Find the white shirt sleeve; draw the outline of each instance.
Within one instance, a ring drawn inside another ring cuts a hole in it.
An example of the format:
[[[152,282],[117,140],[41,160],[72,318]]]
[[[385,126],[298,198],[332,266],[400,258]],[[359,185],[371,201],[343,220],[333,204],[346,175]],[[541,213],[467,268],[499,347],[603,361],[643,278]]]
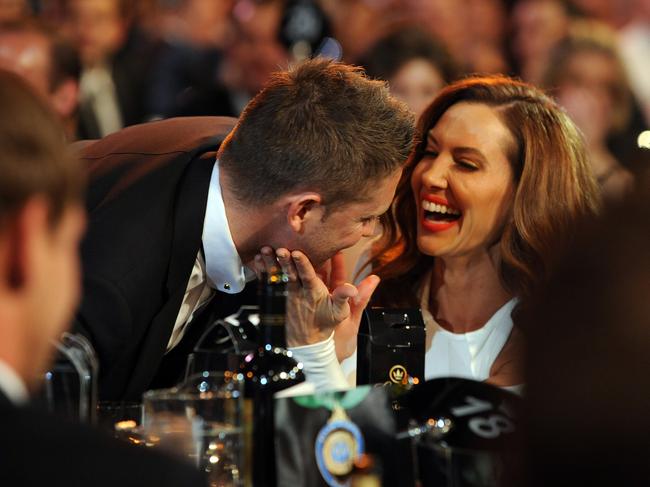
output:
[[[316,392],[331,390],[349,389],[349,385],[346,379],[342,369],[337,359],[334,342],[334,333],[332,333],[328,339],[314,344],[289,348],[298,362],[302,362],[304,367],[303,371],[306,377],[307,382],[312,383]]]

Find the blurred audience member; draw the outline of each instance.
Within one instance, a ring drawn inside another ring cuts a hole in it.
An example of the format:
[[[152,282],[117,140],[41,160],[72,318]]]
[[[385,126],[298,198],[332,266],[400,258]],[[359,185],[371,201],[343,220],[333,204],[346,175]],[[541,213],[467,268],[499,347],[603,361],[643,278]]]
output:
[[[623,25],[633,13],[634,4],[635,0],[567,0],[586,17],[603,22],[616,29]]]
[[[174,0],[173,2],[157,0],[156,10],[152,13],[155,17],[154,31],[149,33],[153,36],[158,36],[169,41],[180,42],[196,46],[209,47],[223,47],[229,32],[229,15],[236,0]]]
[[[15,72],[23,78],[44,97],[48,100],[51,106],[59,116],[64,126],[67,138],[73,141],[77,136],[77,115],[79,88],[80,65],[77,52],[70,43],[51,29],[33,21],[23,21],[0,25],[0,68]]]
[[[285,0],[283,13],[279,31],[279,40],[288,51],[292,62],[299,62],[311,57],[319,55],[337,60],[343,59],[340,43],[333,41],[331,22],[329,17],[320,6],[319,2],[315,0]]]
[[[650,58],[650,0],[619,0],[614,2],[609,0],[572,0],[571,2],[584,16],[604,22],[617,31],[619,49],[627,71],[632,89],[640,102],[646,125],[650,125],[650,72],[647,68],[646,60]]]
[[[290,57],[284,46],[280,43],[278,34],[283,14],[284,0],[267,0],[263,2],[256,2],[252,0],[238,0],[233,8],[233,18],[234,36],[226,49],[224,62],[221,64],[219,76],[228,92],[228,102],[234,114],[238,115],[251,98],[264,86],[271,73],[287,67]]]
[[[505,44],[507,32],[507,15],[503,0],[470,0],[466,3],[465,28],[470,34],[461,59],[465,59],[465,68],[468,72],[477,73],[505,73],[509,71],[509,67],[505,54]]]
[[[638,100],[641,104],[645,119],[646,126],[650,126],[650,69],[648,69],[648,60],[650,60],[650,0],[634,0],[632,7],[632,13],[629,22],[620,29],[618,33],[620,51],[630,80],[631,86]]]
[[[566,3],[562,0],[519,0],[514,4],[511,15],[512,42],[510,46],[516,67],[515,71],[527,82],[537,85],[541,84],[550,62],[550,57],[554,48],[568,35],[571,19]]]
[[[53,353],[51,341],[58,338],[69,324],[79,297],[80,281],[78,246],[84,227],[85,218],[82,206],[82,172],[79,163],[69,155],[58,119],[37,93],[15,74],[0,69],[0,237],[0,432],[0,485],[19,485],[27,487],[42,485],[88,486],[198,486],[206,485],[199,472],[188,464],[178,464],[156,452],[135,448],[73,424],[69,424],[32,409],[27,405],[29,393],[40,385]]]
[[[127,0],[70,0],[70,33],[78,46],[82,61],[80,122],[86,138],[97,138],[118,130],[124,126],[142,122],[147,118],[146,97],[151,65],[155,57],[155,45],[134,26],[132,12],[132,3]]]
[[[229,16],[234,0],[224,0],[217,2],[210,0],[180,0],[174,3],[160,5],[156,14],[156,34],[161,42],[159,54],[152,68],[151,84],[148,95],[148,105],[152,118],[165,118],[183,115],[238,115],[231,104],[228,92],[219,79],[219,69],[223,59],[223,48],[232,35]]]
[[[638,165],[643,155],[636,148],[636,138],[643,127],[632,127],[634,102],[622,63],[618,55],[613,34],[604,24],[583,21],[574,23],[574,34],[559,45],[553,55],[545,80],[546,87],[554,91],[557,98],[583,132],[593,169],[606,199],[616,199],[632,187],[633,175],[623,164]],[[622,151],[614,150],[617,139],[624,140],[628,150]]]
[[[344,62],[355,63],[380,39],[392,30],[401,22],[408,21],[411,17],[410,9],[404,5],[404,0],[369,1],[365,0],[318,0],[326,15],[330,18],[334,37],[341,43]]]
[[[18,21],[26,18],[32,13],[28,0],[0,0],[0,23]]]
[[[164,116],[217,115],[238,116],[245,105],[264,85],[272,72],[293,62],[304,60],[315,54],[326,38],[330,37],[330,22],[317,1],[308,0],[268,0],[261,2],[250,0],[228,0],[217,3],[200,0],[185,0],[186,7],[181,12],[186,19],[189,28],[200,17],[197,12],[207,11],[202,17],[209,16],[214,20],[211,30],[212,37],[197,35],[205,21],[198,22],[193,35],[173,44],[160,61],[151,98],[158,101],[162,100],[168,103],[168,110],[159,112]],[[172,98],[158,95],[165,83],[171,76],[164,71],[176,71],[174,83],[183,85]],[[335,42],[332,51],[335,55],[340,53],[340,47]]]
[[[639,177],[638,191],[623,204],[612,207],[601,221],[577,234],[582,235],[528,315],[529,319],[528,342],[527,409],[528,443],[526,451],[527,478],[514,482],[516,486],[536,487],[549,486],[636,487],[647,486],[650,478],[650,377],[650,299],[650,180],[647,175]]]
[[[458,70],[446,49],[426,32],[408,28],[394,33],[382,39],[362,58],[361,63],[365,66],[367,74],[371,77],[388,81],[390,89],[393,95],[405,102],[418,118],[443,87],[458,76]]]
[[[509,69],[503,52],[503,43],[505,36],[506,14],[502,0],[470,0],[462,2],[455,0],[395,0],[408,14],[409,19],[430,32],[436,38],[441,40],[454,58],[460,63],[463,70],[472,73],[504,73]]]

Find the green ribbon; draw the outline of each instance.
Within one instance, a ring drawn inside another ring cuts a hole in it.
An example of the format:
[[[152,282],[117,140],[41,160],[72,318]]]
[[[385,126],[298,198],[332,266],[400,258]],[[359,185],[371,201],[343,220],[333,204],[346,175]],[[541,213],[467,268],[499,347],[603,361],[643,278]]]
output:
[[[373,387],[367,385],[354,388],[348,391],[328,392],[319,393],[311,395],[300,396],[292,398],[294,402],[303,407],[312,409],[323,408],[331,410],[337,405],[345,409],[350,409],[358,405],[367,397]]]

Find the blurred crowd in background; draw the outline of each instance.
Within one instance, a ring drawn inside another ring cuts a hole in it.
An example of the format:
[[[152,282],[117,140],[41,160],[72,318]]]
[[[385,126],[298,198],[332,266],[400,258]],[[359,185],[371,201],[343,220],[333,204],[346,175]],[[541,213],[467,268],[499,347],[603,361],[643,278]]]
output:
[[[633,185],[634,178],[650,165],[650,151],[639,150],[637,138],[650,124],[650,0],[373,0],[0,0],[0,66],[20,73],[48,98],[64,121],[70,140],[101,137],[128,125],[175,116],[198,115],[238,115],[251,97],[263,86],[270,73],[295,61],[317,54],[364,66],[369,75],[389,81],[391,90],[418,115],[447,82],[474,73],[500,73],[514,75],[548,90],[563,105],[585,135],[594,171],[606,196],[616,198]]]

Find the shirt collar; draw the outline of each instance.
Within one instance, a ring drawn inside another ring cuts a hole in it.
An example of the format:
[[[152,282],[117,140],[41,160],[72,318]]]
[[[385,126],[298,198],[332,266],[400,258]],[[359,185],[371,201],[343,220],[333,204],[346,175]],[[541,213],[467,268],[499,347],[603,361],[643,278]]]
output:
[[[22,379],[7,363],[0,359],[0,389],[14,405],[21,405],[27,402],[29,397],[26,385]]]
[[[208,192],[207,204],[202,237],[208,281],[210,285],[220,291],[232,294],[241,292],[247,282],[255,278],[254,272],[243,265],[232,238],[227,219],[219,178],[219,168],[217,159],[213,169]]]

